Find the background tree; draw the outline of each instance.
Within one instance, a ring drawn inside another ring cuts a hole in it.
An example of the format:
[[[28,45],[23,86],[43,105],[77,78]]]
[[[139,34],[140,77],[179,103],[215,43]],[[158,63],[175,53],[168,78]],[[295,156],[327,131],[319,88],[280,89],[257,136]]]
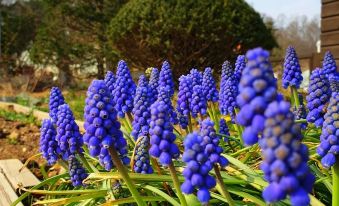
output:
[[[215,68],[219,68],[223,61],[232,57],[238,53],[243,53],[250,48],[260,46],[271,50],[276,44],[271,32],[265,25],[259,14],[243,0],[214,0],[210,1],[196,0],[173,0],[169,1],[157,0],[131,0],[123,6],[112,20],[110,26],[110,38],[114,47],[122,57],[138,67],[144,67],[152,65],[159,65],[163,60],[168,59],[172,65],[176,76],[186,72],[191,68],[197,66],[211,66]]]

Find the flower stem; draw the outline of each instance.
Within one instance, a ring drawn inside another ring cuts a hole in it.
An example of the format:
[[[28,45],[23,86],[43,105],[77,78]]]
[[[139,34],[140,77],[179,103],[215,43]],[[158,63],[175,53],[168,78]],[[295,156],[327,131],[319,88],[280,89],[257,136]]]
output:
[[[176,190],[176,192],[181,204],[181,206],[187,206],[187,203],[185,198],[182,192],[180,187],[180,183],[178,177],[176,173],[175,167],[174,166],[172,161],[168,166],[170,171],[171,176],[173,181],[174,187]]]
[[[296,108],[298,108],[300,104],[299,98],[297,90],[297,88],[293,86],[291,86],[292,95],[294,99],[294,103]]]
[[[78,154],[79,157],[82,163],[90,173],[93,173],[95,169],[96,171],[94,172],[98,172],[98,170],[94,167],[92,168],[89,164],[87,160],[84,156],[83,154]]]
[[[138,205],[139,206],[145,206],[147,205],[143,202],[141,197],[136,188],[135,188],[133,183],[120,159],[115,149],[111,147],[108,150],[114,164],[118,170],[126,184],[132,195]]]
[[[222,178],[220,172],[220,171],[217,165],[215,163],[214,168],[214,169],[216,176],[217,184],[220,186],[222,195],[226,198],[229,205],[229,206],[233,206],[235,205],[233,200],[226,187],[223,181],[222,182]]]
[[[339,205],[339,165],[338,158],[337,160],[333,167],[332,168],[332,179],[333,177],[332,186],[333,184],[332,193],[332,205]]]
[[[192,126],[191,115],[192,114],[188,113],[188,125],[189,133],[191,133],[193,131]]]

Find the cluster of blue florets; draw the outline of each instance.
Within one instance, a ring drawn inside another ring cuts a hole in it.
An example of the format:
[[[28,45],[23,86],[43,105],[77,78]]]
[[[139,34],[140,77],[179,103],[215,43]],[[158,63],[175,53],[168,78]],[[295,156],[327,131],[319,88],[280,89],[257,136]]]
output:
[[[325,54],[322,66],[323,72],[324,74],[328,75],[333,74],[337,72],[337,69],[336,62],[333,56],[330,51],[327,51]]]
[[[58,107],[61,105],[65,104],[65,101],[63,96],[59,88],[57,87],[52,87],[51,92],[50,90],[49,108],[49,115],[51,119],[54,124],[57,122],[57,117]]]
[[[105,76],[105,79],[104,80],[106,85],[111,93],[113,93],[115,83],[116,79],[113,73],[114,72],[108,71]]]
[[[310,79],[309,87],[308,88],[308,94],[306,98],[307,102],[307,107],[309,111],[308,115],[307,116],[307,121],[310,122],[314,123],[316,127],[321,127],[324,121],[323,117],[325,113],[325,107],[329,100],[330,96],[330,87],[328,79],[321,69],[317,68],[312,72]]]
[[[164,87],[168,89],[170,97],[172,97],[174,93],[174,83],[171,69],[169,64],[168,61],[164,61],[162,65],[162,67],[160,72],[159,81],[158,91],[159,93],[159,88]]]
[[[158,97],[157,101],[151,105],[151,115],[150,130],[151,140],[150,138],[151,147],[149,151],[151,156],[158,158],[162,165],[169,165],[172,161],[172,159],[178,158],[180,153],[178,147],[174,142],[176,138],[175,134],[173,132],[173,126],[171,123],[171,113],[173,112],[168,103],[163,100],[169,99],[169,95],[167,89],[161,86],[159,93],[160,97]],[[163,98],[162,96],[166,95],[167,93],[167,97]]]
[[[264,129],[262,123],[265,120],[264,115],[265,110],[270,102],[274,101],[277,97],[277,92],[276,79],[274,78],[273,71],[268,59],[269,57],[269,52],[260,48],[256,48],[247,52],[246,56],[248,60],[246,67],[242,75],[239,86],[239,94],[237,97],[237,103],[240,108],[240,111],[236,119],[238,124],[245,126],[245,129],[243,135],[243,140],[246,145],[251,145],[255,144],[258,140],[258,136],[260,132]]]
[[[226,158],[221,155],[223,151],[222,147],[219,146],[220,141],[220,137],[216,134],[216,132],[214,128],[214,123],[208,118],[207,118],[200,123],[200,135],[203,137],[204,141],[203,143],[205,147],[205,152],[208,156],[208,157],[212,164],[217,164],[217,163],[222,167],[223,167],[227,166],[228,162]]]
[[[205,115],[207,110],[207,101],[205,96],[203,92],[203,89],[201,85],[197,85],[193,87],[192,99],[190,105],[192,117],[196,118],[198,114],[203,115]]]
[[[40,151],[42,152],[42,156],[47,160],[49,166],[55,164],[58,158],[58,154],[60,154],[60,150],[58,146],[58,142],[56,140],[56,131],[52,122],[50,119],[44,119],[41,126],[40,131]]]
[[[324,167],[329,168],[334,165],[336,161],[336,157],[339,153],[339,138],[338,140],[339,134],[339,90],[338,86],[339,80],[338,78],[334,79],[331,79],[331,86],[336,90],[333,90],[325,116],[324,115],[325,120],[323,123],[322,132],[320,138],[321,142],[317,149],[317,153],[322,157],[321,162]]]
[[[83,183],[83,181],[88,175],[85,170],[82,166],[81,164],[74,155],[71,155],[68,160],[69,164],[69,172],[73,186],[85,186]]]
[[[168,88],[164,87],[160,87],[158,91],[158,95],[157,100],[162,101],[168,106],[170,115],[170,119],[171,123],[175,124],[179,123],[178,122],[177,114],[173,107],[171,99]]]
[[[152,167],[150,163],[150,156],[148,150],[149,150],[150,144],[148,136],[140,136],[137,141],[136,144],[134,152],[133,161],[133,171],[137,173],[148,174],[154,173]]]
[[[246,62],[245,55],[239,55],[236,60],[235,65],[234,75],[236,79],[236,80],[239,84],[242,74],[242,73],[246,66]]]
[[[134,118],[132,123],[133,129],[131,133],[135,140],[141,135],[142,136],[147,135],[149,130],[149,125],[151,114],[150,116],[150,111],[151,101],[150,103],[151,95],[151,91],[148,84],[146,77],[142,74],[139,79],[138,85],[134,99],[134,107],[132,111]]]
[[[190,76],[186,76],[182,75],[179,79],[179,87],[177,103],[177,109],[178,113],[184,116],[188,116],[190,112],[190,105],[192,98],[193,87],[192,80]]]
[[[229,108],[230,103],[228,102],[234,102],[234,95],[236,95],[238,89],[233,86],[235,86],[234,81],[235,77],[233,77],[233,80],[231,80],[233,75],[233,69],[231,65],[228,61],[225,61],[222,66],[221,80],[220,85],[219,102],[219,106],[220,112],[224,115],[228,114],[232,114],[232,116],[234,116],[233,107]]]
[[[207,148],[205,141],[204,136],[202,136],[197,133],[191,133],[185,138],[184,143],[184,147],[183,160],[186,164],[186,167],[183,172],[183,176],[185,177],[185,181],[181,186],[182,192],[186,194],[190,194],[194,192],[194,188],[198,188],[197,196],[200,202],[206,203],[210,200],[210,196],[209,189],[213,188],[217,184],[213,176],[209,175],[209,173],[213,168],[213,163],[209,160],[209,156],[206,152]]]
[[[150,102],[152,103],[156,101],[158,93],[159,77],[159,70],[156,68],[152,68],[151,74],[150,76],[149,85],[151,92],[151,97]]]
[[[203,79],[202,83],[203,93],[207,101],[216,102],[218,101],[219,96],[218,91],[216,87],[216,83],[213,77],[212,70],[210,67],[206,67],[204,72],[203,75]]]
[[[296,88],[299,88],[301,83],[303,79],[301,69],[297,55],[295,49],[291,46],[289,46],[286,50],[286,54],[284,62],[284,70],[282,78],[282,85],[285,90],[288,86],[292,86]]]
[[[263,160],[260,168],[263,170],[265,179],[270,183],[263,192],[263,196],[267,203],[271,203],[279,201],[286,198],[289,194],[292,206],[305,206],[309,205],[310,201],[308,194],[312,189],[315,178],[308,167],[307,163],[308,159],[308,147],[302,143],[302,135],[299,125],[295,124],[293,114],[290,110],[290,104],[284,101],[273,101],[268,107],[265,113],[266,118],[263,136],[259,142],[262,150]]]
[[[192,87],[194,87],[196,85],[202,85],[203,77],[203,76],[202,72],[198,71],[198,70],[193,68],[193,69],[190,70],[190,72],[189,76],[192,80]]]
[[[219,134],[224,135],[230,136],[228,135],[230,135],[228,126],[227,125],[227,124],[225,119],[220,119],[219,124]],[[226,142],[229,140],[227,139],[229,138],[225,137],[223,138],[224,142]]]
[[[183,115],[178,112],[178,122],[180,126],[182,129],[186,129],[189,123],[188,116]]]
[[[120,124],[117,120],[117,113],[114,107],[113,100],[110,93],[103,80],[93,80],[87,92],[86,105],[84,109],[84,116],[85,120],[84,127],[86,131],[83,137],[84,141],[88,147],[90,155],[95,157],[99,155],[99,160],[102,166],[108,171],[113,168],[113,163],[110,155],[108,151],[108,147],[113,147],[118,153],[124,164],[129,164],[129,159],[127,156],[127,143],[123,136],[122,132],[120,130]]]
[[[70,108],[67,104],[64,104],[59,106],[57,115],[58,119],[56,124],[57,126],[57,131],[56,140],[57,140],[60,151],[64,160],[68,160],[69,156],[76,153],[82,153],[83,139],[81,134],[80,133],[79,128],[75,121],[73,114]]]
[[[116,80],[114,85],[114,89],[112,94],[113,100],[115,104],[115,108],[118,113],[119,117],[124,117],[126,112],[131,112],[133,108],[133,101],[135,93],[136,87],[136,86],[133,80],[128,67],[125,61],[121,60],[120,60],[118,64],[116,76]]]

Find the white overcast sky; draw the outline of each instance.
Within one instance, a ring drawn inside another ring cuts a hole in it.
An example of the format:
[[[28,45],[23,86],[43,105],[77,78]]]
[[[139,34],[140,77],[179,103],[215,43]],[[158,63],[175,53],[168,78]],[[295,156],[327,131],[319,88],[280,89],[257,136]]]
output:
[[[308,17],[308,18],[312,18],[316,17],[320,18],[321,4],[321,0],[244,0],[248,3],[257,11],[260,13],[264,14],[271,17],[275,20],[277,20],[279,16],[279,15],[283,14],[287,17],[287,21],[290,19],[295,17],[304,15]]]

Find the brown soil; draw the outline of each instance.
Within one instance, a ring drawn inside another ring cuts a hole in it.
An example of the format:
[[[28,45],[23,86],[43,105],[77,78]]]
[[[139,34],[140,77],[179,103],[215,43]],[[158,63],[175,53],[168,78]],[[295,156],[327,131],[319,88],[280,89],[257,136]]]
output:
[[[39,140],[40,136],[39,129],[36,125],[32,125],[26,124],[16,121],[11,121],[0,117],[0,159],[18,159],[24,163],[27,159],[34,155],[39,153]]]

